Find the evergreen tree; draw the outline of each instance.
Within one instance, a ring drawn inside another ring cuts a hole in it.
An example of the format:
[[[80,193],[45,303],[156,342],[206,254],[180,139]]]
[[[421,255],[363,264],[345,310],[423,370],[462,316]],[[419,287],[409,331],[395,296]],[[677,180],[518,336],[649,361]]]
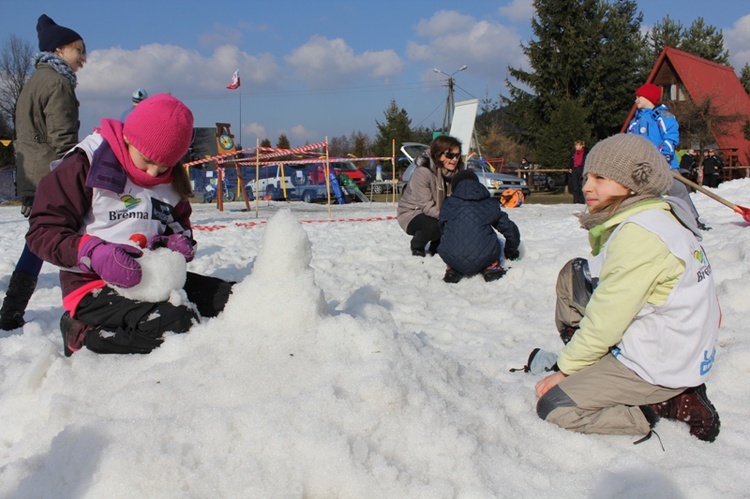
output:
[[[289,140],[286,135],[282,133],[278,138],[276,147],[280,149],[287,149],[291,148]]]
[[[666,46],[678,49],[708,60],[722,64],[728,64],[728,52],[724,46],[723,33],[712,25],[706,25],[704,20],[701,16],[694,20],[690,27],[686,29],[680,22],[675,22],[668,16],[656,23],[647,35],[649,50],[650,65],[653,65],[659,55]]]
[[[672,20],[668,15],[660,21],[656,22],[650,32],[646,35],[649,51],[649,57],[653,64],[661,53],[665,47],[679,48],[684,38],[685,29],[681,22]]]
[[[558,108],[549,116],[549,122],[541,129],[545,139],[536,150],[536,161],[548,168],[566,169],[569,165],[570,156],[576,140],[582,140],[588,144],[591,140],[591,125],[588,121],[588,112],[580,100],[566,100],[559,103]]]
[[[511,131],[519,141],[537,151],[539,147],[544,147],[546,161],[555,161],[541,166],[559,166],[561,158],[569,156],[571,144],[569,140],[554,140],[555,146],[545,143],[552,128],[548,126],[553,115],[557,117],[557,125],[567,129],[565,136],[577,138],[591,130],[595,139],[601,139],[619,131],[632,98],[632,92],[646,72],[643,55],[645,43],[639,31],[642,17],[638,12],[635,0],[618,0],[611,4],[602,0],[534,0],[535,14],[531,24],[535,39],[522,47],[529,60],[531,71],[509,67],[510,75],[518,84],[507,81],[510,97],[505,99],[506,107],[504,114],[512,125]],[[581,106],[581,113],[576,113],[576,120],[565,120],[564,110],[570,110],[574,102]],[[586,123],[579,122],[578,116],[585,116]]]
[[[270,139],[266,138],[264,138],[264,139],[260,141],[260,147],[262,147],[271,148],[272,146]]]
[[[339,157],[346,156],[351,149],[350,143],[348,138],[344,135],[338,137],[334,137],[330,139],[328,144],[329,150],[329,155],[335,157]]]
[[[743,67],[741,71],[740,80],[748,95],[750,95],[750,63],[746,63],[744,67]]]
[[[724,47],[723,33],[715,27],[711,25],[706,25],[703,17],[698,17],[686,32],[685,39],[679,48],[696,56],[724,65],[728,64],[729,56],[728,52]]]
[[[351,146],[351,151],[355,156],[360,157],[364,157],[371,156],[371,143],[370,139],[368,135],[360,131],[352,132],[352,133],[349,139]]]
[[[392,156],[392,140],[395,140],[397,151],[403,142],[407,142],[412,140],[411,121],[406,110],[399,108],[395,100],[396,99],[392,99],[388,108],[384,113],[385,121],[382,123],[376,120],[377,134],[373,144],[373,150],[376,156]]]
[[[430,144],[433,138],[433,128],[428,128],[424,126],[420,126],[411,130],[411,141],[426,144]],[[400,144],[397,144],[397,151],[400,146]]]

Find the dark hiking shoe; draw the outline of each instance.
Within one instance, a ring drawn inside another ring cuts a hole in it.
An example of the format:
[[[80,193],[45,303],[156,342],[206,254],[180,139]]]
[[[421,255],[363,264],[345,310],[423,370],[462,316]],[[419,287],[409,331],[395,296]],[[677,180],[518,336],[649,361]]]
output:
[[[696,387],[687,389],[682,393],[664,402],[657,404],[650,404],[658,416],[667,419],[682,421],[690,426],[690,434],[701,440],[713,442],[719,434],[720,428],[720,421],[718,413],[713,405],[707,397],[705,383]]]
[[[80,321],[70,317],[69,313],[65,312],[61,318],[60,326],[63,339],[65,357],[70,357],[84,346],[86,333],[94,328]]]
[[[426,251],[425,253],[424,249],[412,249],[412,255],[414,256],[425,257],[426,255]]]
[[[501,278],[505,275],[507,271],[498,264],[500,263],[496,261],[492,264],[480,272],[486,282],[491,282],[497,280]]]
[[[653,429],[656,424],[660,419],[660,417],[655,408],[650,405],[643,405],[638,407],[642,412],[649,424],[649,428]]]
[[[442,280],[447,283],[458,283],[463,277],[463,275],[456,271],[448,267]]]

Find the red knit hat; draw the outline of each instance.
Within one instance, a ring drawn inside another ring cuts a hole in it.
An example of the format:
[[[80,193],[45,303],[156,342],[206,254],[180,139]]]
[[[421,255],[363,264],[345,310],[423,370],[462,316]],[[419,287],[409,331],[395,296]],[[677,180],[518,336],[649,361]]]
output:
[[[130,112],[126,118],[122,133],[132,145],[141,153],[149,159],[161,165],[172,167],[176,165],[187,152],[192,140],[193,130],[193,116],[189,108],[179,100],[167,94],[157,94],[144,100]]]
[[[643,85],[636,90],[635,95],[643,97],[650,101],[652,104],[657,105],[661,99],[662,93],[661,88],[653,84],[648,83]]]

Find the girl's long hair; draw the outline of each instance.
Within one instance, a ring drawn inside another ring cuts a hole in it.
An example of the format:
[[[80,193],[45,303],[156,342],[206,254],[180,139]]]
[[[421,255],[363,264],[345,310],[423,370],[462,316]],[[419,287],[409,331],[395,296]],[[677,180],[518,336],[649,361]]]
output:
[[[193,195],[193,190],[190,181],[189,175],[186,168],[181,165],[183,164],[178,164],[174,169],[172,183],[173,187],[180,197],[180,201],[188,201]]]

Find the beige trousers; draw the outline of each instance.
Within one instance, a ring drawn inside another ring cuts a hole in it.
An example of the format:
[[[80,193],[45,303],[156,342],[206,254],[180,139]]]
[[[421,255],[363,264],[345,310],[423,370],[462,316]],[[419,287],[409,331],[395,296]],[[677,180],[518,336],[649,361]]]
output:
[[[668,388],[648,383],[609,354],[595,364],[568,377],[543,396],[537,403],[537,412],[540,417],[563,428],[583,433],[645,435],[651,430],[649,424],[639,406],[660,403],[682,393],[686,388]]]

